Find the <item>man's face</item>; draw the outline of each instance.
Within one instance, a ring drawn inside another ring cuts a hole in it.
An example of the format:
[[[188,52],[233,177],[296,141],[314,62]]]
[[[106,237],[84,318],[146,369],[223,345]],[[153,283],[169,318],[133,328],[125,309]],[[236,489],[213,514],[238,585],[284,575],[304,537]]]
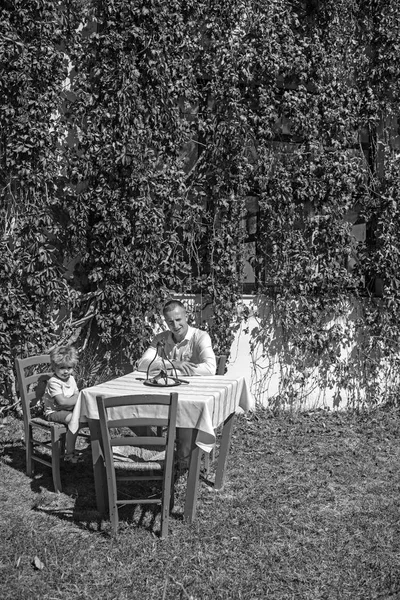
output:
[[[173,309],[171,309],[164,313],[164,317],[168,327],[172,333],[175,342],[179,342],[184,339],[188,330],[188,324],[187,322],[186,311],[182,308],[178,306]]]

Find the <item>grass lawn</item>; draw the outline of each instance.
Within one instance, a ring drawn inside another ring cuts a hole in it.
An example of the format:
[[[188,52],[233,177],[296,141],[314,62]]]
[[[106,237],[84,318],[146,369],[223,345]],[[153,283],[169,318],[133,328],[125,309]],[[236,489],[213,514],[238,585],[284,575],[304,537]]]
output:
[[[397,410],[381,409],[362,415],[334,413],[322,411],[274,416],[265,410],[259,410],[247,418],[238,416],[233,436],[225,488],[218,493],[204,480],[201,485],[196,523],[188,525],[183,521],[184,481],[178,481],[174,514],[171,519],[169,537],[164,542],[157,537],[159,517],[144,507],[131,508],[124,514],[118,539],[110,538],[108,521],[98,522],[89,451],[83,465],[63,467],[64,494],[53,494],[50,470],[43,467],[32,480],[26,476],[21,421],[10,418],[0,430],[0,503],[0,599],[78,600],[91,599],[124,600],[239,600],[400,599],[400,453],[399,414]]]

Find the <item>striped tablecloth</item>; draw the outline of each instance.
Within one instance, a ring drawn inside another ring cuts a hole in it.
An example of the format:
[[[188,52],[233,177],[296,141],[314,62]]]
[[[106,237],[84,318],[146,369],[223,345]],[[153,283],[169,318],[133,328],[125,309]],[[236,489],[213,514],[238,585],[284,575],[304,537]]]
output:
[[[76,432],[79,426],[79,422],[87,419],[99,419],[96,402],[96,396],[100,395],[106,397],[121,396],[139,393],[143,394],[178,393],[177,426],[199,430],[196,441],[197,446],[206,451],[210,451],[215,441],[214,429],[239,408],[248,411],[254,407],[254,402],[244,377],[210,376],[184,377],[189,383],[174,387],[153,387],[144,385],[143,379],[146,375],[138,372],[134,372],[122,377],[91,387],[83,389],[79,395],[69,427],[72,432]],[[131,406],[129,415],[118,413],[120,417],[132,416],[149,417],[157,416],[154,406],[150,405],[144,409],[135,409]]]

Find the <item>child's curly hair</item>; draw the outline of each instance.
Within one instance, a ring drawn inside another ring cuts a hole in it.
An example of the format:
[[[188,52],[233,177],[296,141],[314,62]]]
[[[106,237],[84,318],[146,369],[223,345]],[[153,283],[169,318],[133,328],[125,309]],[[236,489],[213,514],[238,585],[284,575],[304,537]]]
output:
[[[62,346],[53,349],[50,353],[50,357],[51,363],[53,370],[59,368],[63,366],[70,367],[76,367],[78,360],[78,354],[76,349],[72,346]]]

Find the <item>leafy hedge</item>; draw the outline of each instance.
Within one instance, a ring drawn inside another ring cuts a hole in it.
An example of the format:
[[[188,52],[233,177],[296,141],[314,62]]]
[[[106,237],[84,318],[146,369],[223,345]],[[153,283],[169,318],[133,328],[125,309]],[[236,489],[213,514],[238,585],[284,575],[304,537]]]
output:
[[[50,2],[3,2],[0,12],[0,176],[1,201],[0,278],[1,292],[0,331],[0,380],[8,396],[13,388],[13,359],[16,354],[30,354],[49,346],[53,340],[60,307],[65,306],[68,311],[74,306],[75,294],[62,277],[63,252],[56,242],[60,224],[54,210],[60,190],[58,183],[60,168],[59,134],[62,124],[59,117],[62,102],[61,91],[67,72],[67,62],[59,48],[62,33],[59,10],[56,3]]]
[[[366,386],[368,401],[377,401],[380,370],[397,368],[399,307],[398,144],[392,139],[399,97],[399,55],[396,0],[286,0],[259,4],[246,0],[193,0],[27,1],[17,0],[0,8],[0,107],[1,115],[0,170],[2,230],[0,264],[3,306],[0,334],[1,353],[0,376],[11,394],[13,356],[47,349],[60,340],[76,339],[85,347],[92,338],[108,363],[136,359],[147,343],[163,302],[171,293],[197,293],[200,298],[200,311],[211,304],[214,317],[207,324],[218,352],[229,352],[241,291],[246,197],[258,198],[257,252],[252,261],[258,280],[258,298],[271,301],[274,314],[259,312],[259,328],[253,331],[253,344],[268,353],[270,337],[281,331],[280,345],[274,346],[288,370],[282,381],[280,401],[293,401],[299,392],[292,382],[314,377],[313,366],[319,363],[322,386],[332,386],[352,392]],[[369,232],[365,243],[354,243],[350,215],[356,213]],[[383,291],[378,301],[371,292],[372,281],[380,281]],[[349,305],[360,307],[357,319],[349,322]],[[351,361],[341,360],[343,341],[350,350]],[[349,258],[356,256],[356,266],[349,269]]]

